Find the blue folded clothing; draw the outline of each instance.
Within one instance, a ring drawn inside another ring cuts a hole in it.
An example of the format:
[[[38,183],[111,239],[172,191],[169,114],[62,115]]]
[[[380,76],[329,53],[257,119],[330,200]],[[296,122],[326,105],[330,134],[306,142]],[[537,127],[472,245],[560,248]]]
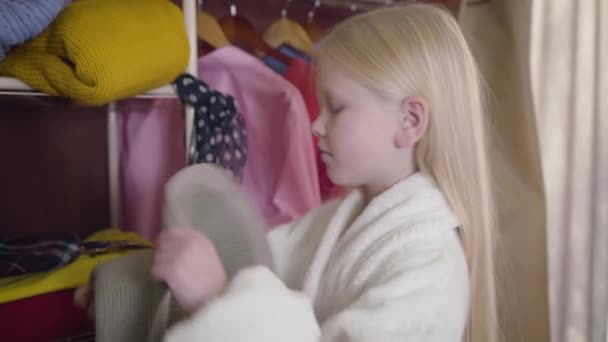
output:
[[[38,35],[45,30],[61,11],[71,0],[0,0],[0,61],[3,60],[7,51],[14,46],[22,43]]]

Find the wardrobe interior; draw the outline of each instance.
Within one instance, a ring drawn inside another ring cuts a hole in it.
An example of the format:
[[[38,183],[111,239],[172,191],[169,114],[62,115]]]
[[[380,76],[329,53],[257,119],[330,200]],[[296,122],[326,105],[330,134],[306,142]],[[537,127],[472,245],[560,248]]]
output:
[[[192,138],[187,147],[184,138],[185,125],[184,104],[196,107],[197,103],[188,103],[187,98],[137,98],[133,96],[115,97],[105,102],[103,97],[83,99],[62,96],[33,96],[28,92],[0,89],[0,155],[4,156],[0,172],[0,236],[42,236],[50,234],[71,233],[83,239],[108,228],[118,228],[136,233],[152,242],[161,228],[162,186],[169,177],[189,163],[204,162],[210,146],[194,132],[204,126],[194,117]],[[319,111],[310,56],[324,32],[351,15],[387,4],[382,0],[350,1],[273,0],[247,1],[204,0],[197,3],[198,22],[197,55],[199,85],[216,91],[222,105],[216,115],[222,116],[229,112],[231,100],[237,102],[234,113],[246,122],[245,127],[237,126],[214,141],[224,140],[224,150],[212,152],[214,161],[223,166],[234,165],[236,174],[243,171],[242,180],[271,226],[297,217],[323,201],[341,195],[343,190],[330,184],[321,167],[310,124]],[[86,313],[73,308],[73,289],[63,289],[52,294],[14,297],[21,300],[0,301],[0,328],[10,341],[35,341],[60,340],[88,332],[92,329]],[[125,55],[124,65],[113,61],[127,72],[139,64],[152,63],[159,53],[164,58],[174,58],[184,65],[183,54],[175,57],[172,45],[163,46],[161,38],[154,34],[160,28],[146,27],[137,32],[146,39],[152,55]],[[206,41],[209,17],[217,22],[234,15],[246,20],[226,26],[238,31],[245,30],[248,34],[224,33],[228,42]],[[268,42],[284,33],[265,34],[270,26],[283,18],[290,19],[287,27],[298,38],[260,54],[260,40]],[[117,148],[118,160],[119,212],[114,225],[111,214],[110,148]],[[119,143],[116,147],[109,143],[108,107],[116,106]],[[437,0],[456,14],[460,4],[459,0]],[[234,164],[241,154],[239,148],[248,148],[247,164]],[[36,329],[32,329],[31,315],[36,311],[49,313],[36,320]],[[246,127],[248,146],[236,144]],[[247,68],[234,73],[226,68],[245,64]],[[7,76],[6,71],[0,62],[0,76]],[[256,102],[256,96],[271,96],[263,101]],[[246,77],[238,83],[230,80],[235,77]],[[243,84],[236,92],[227,90]],[[298,68],[289,64],[297,59]],[[78,2],[92,2],[100,0],[83,0]],[[274,112],[265,117],[264,111]]]

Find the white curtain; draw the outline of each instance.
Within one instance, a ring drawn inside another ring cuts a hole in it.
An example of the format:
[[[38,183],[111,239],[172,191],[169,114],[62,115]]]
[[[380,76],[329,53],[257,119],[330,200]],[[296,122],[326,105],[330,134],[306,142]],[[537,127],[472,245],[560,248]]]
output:
[[[606,323],[608,308],[608,67],[608,0],[534,0],[532,10],[531,55],[533,94],[540,137],[542,162],[547,203],[547,213],[551,322],[553,342],[606,341]]]
[[[608,65],[608,0],[463,0],[460,17],[463,28],[477,55],[493,96],[492,118],[495,124],[497,142],[495,164],[499,188],[500,228],[505,264],[502,268],[501,308],[506,341],[549,341],[548,316],[552,342],[607,342],[608,273]]]
[[[499,212],[499,277],[498,281],[499,309],[505,342],[544,342],[549,340],[545,212],[544,192],[541,171],[537,130],[532,100],[529,64],[530,2],[526,0],[463,1],[460,13],[461,26],[475,53],[490,91],[491,108],[490,117],[494,131],[494,170],[498,193],[497,199]]]

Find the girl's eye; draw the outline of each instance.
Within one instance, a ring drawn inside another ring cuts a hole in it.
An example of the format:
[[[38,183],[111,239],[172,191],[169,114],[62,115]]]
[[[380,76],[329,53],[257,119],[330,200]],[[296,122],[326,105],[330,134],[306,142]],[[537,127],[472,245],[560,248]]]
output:
[[[330,113],[334,114],[338,114],[346,107],[342,106],[339,106],[341,107],[337,107],[331,108],[330,106]]]

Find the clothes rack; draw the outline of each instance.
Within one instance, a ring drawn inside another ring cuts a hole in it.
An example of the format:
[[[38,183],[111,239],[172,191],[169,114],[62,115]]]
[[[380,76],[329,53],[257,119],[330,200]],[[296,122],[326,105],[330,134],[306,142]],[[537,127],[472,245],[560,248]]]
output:
[[[120,207],[119,156],[119,146],[118,121],[116,107],[116,103],[112,102],[107,105],[107,119],[108,157],[108,171],[110,202],[110,220],[112,227],[119,227]],[[196,21],[197,5],[196,0],[182,0],[182,9],[187,32],[190,50],[187,72],[193,75],[197,75],[197,30]],[[49,96],[49,95],[33,89],[17,79],[9,77],[0,77],[0,95],[19,96]],[[175,97],[176,95],[171,85],[167,85],[160,88],[152,90],[146,93],[135,96],[137,98],[158,98]],[[185,143],[187,147],[190,143],[194,114],[194,110],[191,106],[185,105]],[[186,154],[188,150],[186,147]]]

